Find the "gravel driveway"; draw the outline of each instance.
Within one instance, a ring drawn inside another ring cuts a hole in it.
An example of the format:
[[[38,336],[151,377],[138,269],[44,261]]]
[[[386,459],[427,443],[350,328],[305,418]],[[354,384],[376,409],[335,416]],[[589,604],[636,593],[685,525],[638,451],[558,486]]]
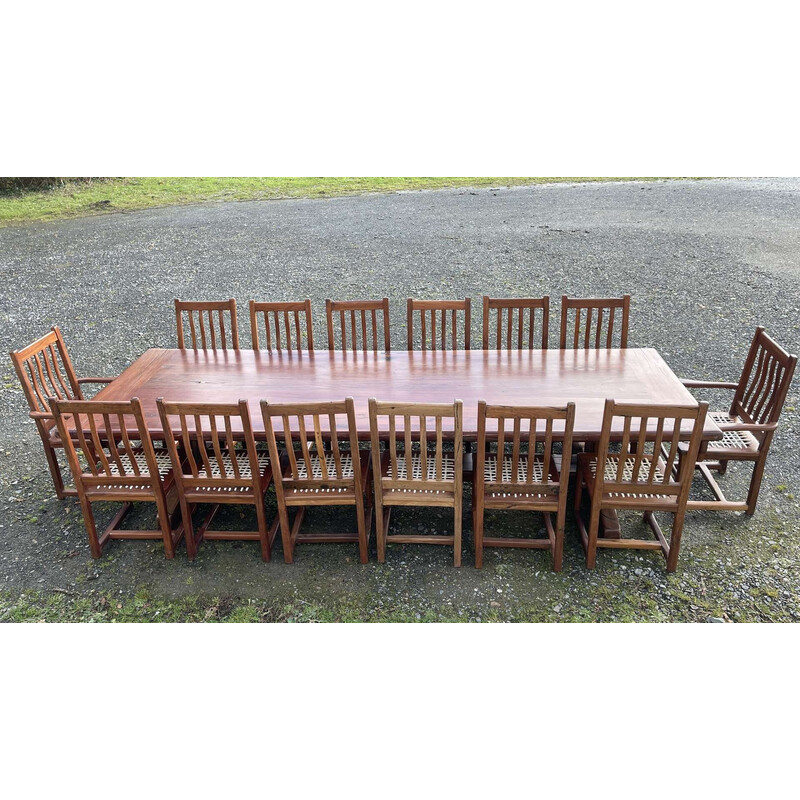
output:
[[[150,346],[175,347],[173,299],[238,298],[242,342],[249,341],[246,300],[312,298],[318,346],[325,346],[324,298],[390,297],[394,343],[404,342],[405,297],[473,297],[473,340],[480,341],[480,296],[552,296],[557,315],[560,294],[595,296],[633,295],[630,346],[656,347],[680,377],[737,380],[755,327],[761,323],[792,353],[800,350],[800,179],[751,179],[573,185],[402,193],[331,199],[226,203],[157,209],[0,230],[0,341],[5,352],[22,346],[59,324],[79,374],[117,374]],[[553,575],[548,554],[536,551],[487,551],[484,570],[473,569],[469,516],[466,512],[464,567],[455,571],[447,548],[392,546],[385,566],[358,566],[355,545],[299,546],[295,565],[284,565],[279,544],[272,564],[262,565],[255,548],[239,543],[204,543],[197,561],[163,559],[159,543],[112,542],[99,562],[91,559],[77,501],[56,501],[41,448],[10,362],[5,356],[0,411],[0,591],[10,603],[22,593],[57,591],[67,597],[129,597],[138,592],[165,599],[191,595],[327,605],[357,618],[568,619],[795,619],[800,617],[798,542],[800,452],[796,379],[772,449],[755,517],[692,511],[687,517],[678,572],[667,577],[660,555],[633,551],[600,552],[596,571],[586,571],[575,525],[568,523],[564,573]],[[449,515],[409,511],[395,523],[417,531],[451,525]],[[497,514],[486,525],[541,528],[540,518]],[[723,481],[733,497],[744,493],[750,469],[732,467]],[[310,524],[350,526],[346,514],[317,512]],[[551,328],[551,346],[557,342],[558,316]],[[710,396],[722,408],[726,396]]]

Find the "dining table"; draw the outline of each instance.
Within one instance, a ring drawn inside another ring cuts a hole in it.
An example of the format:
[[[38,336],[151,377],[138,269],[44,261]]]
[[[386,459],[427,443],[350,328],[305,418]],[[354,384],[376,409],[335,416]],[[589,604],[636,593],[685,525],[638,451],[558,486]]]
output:
[[[477,439],[478,400],[485,400],[489,405],[562,406],[575,402],[574,442],[596,442],[600,436],[606,398],[638,404],[698,405],[655,348],[631,348],[623,349],[397,351],[377,352],[327,351],[149,349],[95,396],[97,400],[119,401],[138,397],[142,404],[149,433],[155,437],[163,433],[155,400],[226,403],[247,399],[255,438],[264,438],[260,400],[277,403],[324,402],[353,396],[358,438],[369,439],[368,398],[400,402],[452,403],[457,398],[463,402],[463,435],[465,442]],[[709,417],[702,432],[705,441],[722,438],[722,433]],[[622,439],[622,424],[612,426],[611,439]],[[690,427],[681,433],[689,439]],[[635,422],[631,433],[639,435]]]

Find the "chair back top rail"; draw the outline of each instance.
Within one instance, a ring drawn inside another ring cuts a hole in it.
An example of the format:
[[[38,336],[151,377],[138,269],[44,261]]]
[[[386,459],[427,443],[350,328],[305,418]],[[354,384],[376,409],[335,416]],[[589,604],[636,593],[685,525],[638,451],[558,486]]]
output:
[[[706,402],[696,406],[617,403],[612,398],[605,401],[603,424],[597,450],[596,491],[606,493],[657,494],[684,498],[688,496],[708,407]],[[679,446],[683,421],[691,421],[693,425],[687,458],[680,458]],[[609,452],[613,419],[622,418],[622,436],[619,452]],[[638,435],[643,429],[649,432],[646,436]],[[633,420],[638,423],[634,429]]]
[[[60,437],[63,443],[74,479],[84,489],[97,487],[122,489],[133,486],[154,488],[159,481],[159,467],[147,428],[141,403],[137,397],[129,401],[65,400],[50,397]]]
[[[353,398],[349,397],[339,402],[271,404],[262,399],[261,409],[272,462],[278,464],[280,455],[278,439],[282,439],[291,474],[281,476],[281,480],[275,480],[277,493],[281,496],[286,489],[347,488],[358,492],[362,491],[362,478]],[[281,435],[277,436],[273,420],[281,420]],[[327,440],[331,444],[328,451],[324,445]],[[328,438],[323,438],[323,430],[329,434]]]
[[[562,295],[559,349],[597,349],[614,347],[616,337],[619,348],[627,348],[630,304],[630,295],[626,294],[621,298],[571,298]],[[573,334],[569,342],[568,334],[570,316],[573,317]],[[620,324],[615,329],[615,320],[621,316]],[[616,330],[620,334],[615,337]]]
[[[486,453],[496,453],[496,480],[484,483],[485,490],[491,492],[510,492],[533,488],[542,493],[566,492],[569,478],[569,467],[562,468],[560,476],[556,470],[553,450],[555,421],[564,422],[562,454],[571,454],[575,411],[575,404],[571,402],[562,408],[522,406],[490,405],[481,399],[478,404],[478,433],[476,453],[476,469],[478,475],[483,475]],[[497,441],[493,444],[486,436],[486,419],[496,420]],[[507,444],[511,449],[510,464],[505,452]],[[537,462],[541,462],[541,471],[535,468]],[[508,481],[504,477],[508,466]]]
[[[231,298],[226,301],[183,301],[175,299],[178,345],[179,349],[186,349],[186,340],[184,324],[184,317],[187,318],[189,335],[191,339],[191,350],[228,349],[228,333],[230,333],[230,347],[235,350],[239,349],[238,325],[235,299]],[[226,331],[226,314],[229,318],[228,329]]]
[[[470,299],[434,301],[409,298],[407,302],[407,350],[414,350],[414,314],[420,315],[421,350],[459,350],[459,328],[457,320],[457,312],[463,312],[463,349],[470,350],[471,323]],[[449,317],[450,331],[448,336],[448,318]]]
[[[253,488],[256,492],[259,486],[260,470],[247,401],[242,399],[237,403],[196,403],[168,402],[158,397],[157,402],[163,431],[170,434],[165,436],[179,486],[186,489],[221,488]],[[183,462],[180,456],[179,444],[185,456]],[[170,418],[177,419],[177,425],[171,423]]]
[[[508,299],[493,298],[483,296],[483,328],[482,345],[483,349],[547,349],[549,336],[549,296],[538,298]],[[536,320],[538,316],[542,318],[539,324],[539,337],[535,336]],[[490,334],[494,318],[494,335]]]
[[[336,350],[336,317],[338,322],[340,349],[344,351],[350,350],[354,352],[371,350],[377,351],[382,349],[387,352],[391,350],[390,340],[389,301],[387,297],[380,300],[338,301],[326,299],[326,317],[328,341],[328,350]],[[378,323],[377,314],[382,313],[382,323]]]
[[[760,325],[756,331],[733,400],[730,413],[752,424],[766,424],[777,423],[797,364],[797,356],[789,354],[766,333]]]
[[[59,328],[54,326],[51,331],[29,345],[19,350],[11,352],[10,356],[31,411],[35,413],[47,414],[51,411],[48,398],[53,397],[60,399],[83,399],[83,394]]]
[[[249,304],[252,344],[253,350],[259,350],[261,345],[259,322],[263,327],[266,339],[266,350],[305,350],[313,351],[314,347],[312,315],[310,298],[302,301],[257,302],[250,299]]]

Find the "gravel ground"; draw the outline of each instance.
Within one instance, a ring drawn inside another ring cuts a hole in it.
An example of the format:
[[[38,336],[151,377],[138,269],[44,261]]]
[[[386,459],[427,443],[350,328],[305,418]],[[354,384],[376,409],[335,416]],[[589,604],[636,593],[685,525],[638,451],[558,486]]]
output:
[[[201,299],[235,296],[245,310],[248,299],[313,299],[318,343],[324,346],[324,298],[390,297],[394,342],[403,342],[405,297],[474,297],[474,338],[479,341],[479,295],[532,296],[559,295],[633,295],[631,345],[656,347],[679,376],[721,380],[737,379],[755,327],[762,323],[789,351],[800,351],[800,179],[749,179],[547,186],[406,193],[333,199],[227,203],[150,210],[0,230],[0,339],[5,352],[22,346],[58,323],[79,374],[118,374],[149,346],[175,347],[172,298]],[[249,602],[286,610],[290,616],[353,619],[508,619],[791,620],[800,617],[798,558],[798,387],[792,387],[764,479],[759,510],[754,517],[693,511],[687,517],[678,572],[667,576],[660,555],[601,551],[596,571],[586,571],[575,525],[568,524],[564,572],[552,574],[547,552],[488,551],[482,572],[471,567],[470,518],[467,510],[464,568],[454,569],[446,547],[392,546],[386,565],[358,565],[355,545],[299,546],[294,565],[284,565],[279,544],[272,564],[262,565],[254,545],[207,542],[193,565],[183,555],[167,563],[159,543],[113,542],[101,560],[92,561],[77,501],[55,499],[38,439],[10,361],[6,360],[0,396],[0,618],[13,618],[26,602],[59,609],[120,607],[132,597],[141,609],[196,598],[225,598],[226,609]],[[426,510],[397,514],[394,524],[412,530],[444,530],[452,518]],[[497,513],[486,524],[518,530],[542,527],[539,518]],[[744,495],[750,471],[732,466],[723,480],[733,497]],[[311,525],[351,527],[347,513],[317,511],[309,516]],[[245,311],[239,336],[250,341]],[[640,525],[637,517],[622,517],[629,530]],[[714,406],[724,408],[725,396],[710,396]]]

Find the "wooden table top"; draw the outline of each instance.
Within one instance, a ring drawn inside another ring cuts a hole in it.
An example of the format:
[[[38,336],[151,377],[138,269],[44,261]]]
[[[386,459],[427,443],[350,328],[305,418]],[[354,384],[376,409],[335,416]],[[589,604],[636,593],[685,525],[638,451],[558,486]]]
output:
[[[319,351],[280,352],[247,350],[207,351],[150,349],[95,396],[99,400],[126,400],[137,396],[142,402],[149,431],[156,436],[162,432],[155,399],[196,402],[232,402],[248,399],[254,433],[263,435],[264,429],[259,404],[262,398],[270,402],[314,402],[354,397],[359,437],[368,439],[369,427],[367,400],[441,402],[463,401],[463,430],[466,440],[477,436],[477,402],[482,399],[491,404],[564,406],[569,400],[576,403],[574,438],[579,441],[598,440],[606,397],[620,402],[693,405],[697,402],[654,349],[605,350],[442,351],[394,351],[387,353],[362,353]],[[721,439],[719,428],[708,418],[704,432],[704,439]]]

